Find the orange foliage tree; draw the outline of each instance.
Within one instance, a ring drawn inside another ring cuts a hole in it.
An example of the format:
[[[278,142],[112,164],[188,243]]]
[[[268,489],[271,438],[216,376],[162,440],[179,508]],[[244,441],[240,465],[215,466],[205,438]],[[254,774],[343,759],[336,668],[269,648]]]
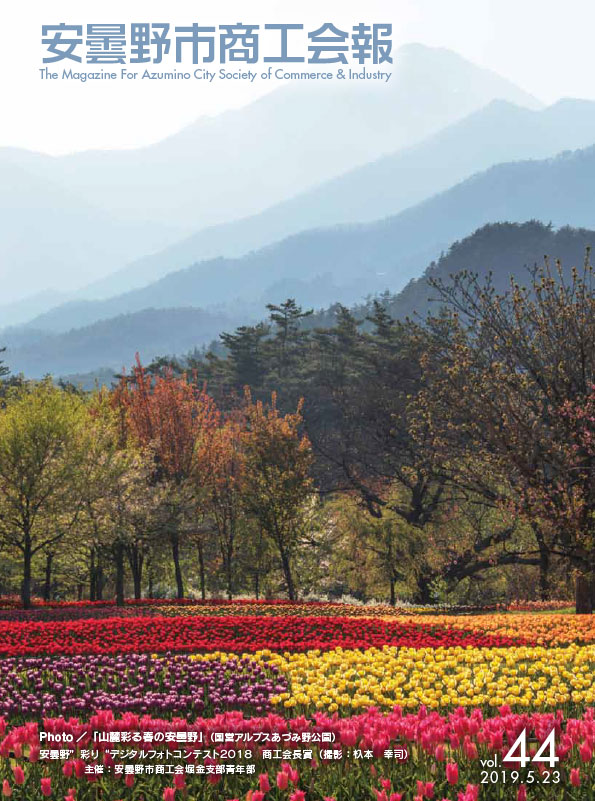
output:
[[[197,454],[196,471],[199,485],[202,489],[202,502],[204,510],[212,521],[216,533],[224,571],[227,595],[230,600],[233,594],[234,574],[234,559],[237,540],[242,522],[245,518],[242,500],[242,484],[245,467],[245,459],[243,451],[243,436],[245,420],[242,414],[236,411],[224,419],[209,438],[204,438]]]
[[[181,522],[184,514],[192,504],[197,451],[211,438],[219,425],[220,415],[212,398],[184,375],[176,377],[171,370],[158,375],[150,375],[143,367],[138,356],[131,376],[124,376],[114,398],[122,410],[123,430],[154,455],[153,481],[167,484],[171,491],[169,495],[169,510],[166,526],[171,545],[178,597],[184,597],[184,586],[180,558]]]

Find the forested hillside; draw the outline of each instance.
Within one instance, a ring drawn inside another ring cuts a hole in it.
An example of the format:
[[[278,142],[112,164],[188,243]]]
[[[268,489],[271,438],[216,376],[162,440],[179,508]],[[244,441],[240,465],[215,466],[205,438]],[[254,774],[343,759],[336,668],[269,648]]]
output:
[[[91,386],[99,374],[85,368],[94,362],[103,367],[111,367],[114,373],[130,363],[137,349],[148,362],[156,356],[181,358],[189,351],[210,346],[220,356],[225,349],[218,335],[225,330],[232,332],[235,325],[240,325],[246,339],[240,338],[241,347],[249,350],[265,344],[263,363],[272,365],[275,359],[266,350],[268,339],[266,323],[257,323],[267,315],[264,306],[254,306],[243,315],[209,314],[196,309],[171,309],[151,310],[123,316],[64,334],[46,338],[37,332],[25,329],[18,334],[23,344],[8,351],[14,369],[22,364],[39,376],[48,371],[68,376],[75,383],[81,379],[85,386]],[[529,280],[527,269],[541,263],[547,254],[553,264],[559,258],[568,276],[572,266],[581,267],[587,249],[595,240],[595,231],[565,227],[557,229],[536,221],[521,223],[491,223],[452,245],[437,261],[430,264],[420,278],[411,282],[399,293],[384,292],[377,296],[390,316],[402,320],[409,316],[418,319],[437,306],[430,300],[438,296],[430,284],[431,279],[447,281],[451,275],[464,270],[475,272],[483,280],[491,273],[494,287],[499,291],[506,291],[512,275]],[[321,309],[310,303],[314,313],[300,320],[300,328],[305,331],[335,326],[341,305],[335,303]],[[348,307],[354,318],[366,327],[365,318],[373,312],[373,297]],[[281,285],[275,303],[287,297]],[[103,339],[109,335],[110,350],[104,351]],[[135,348],[134,342],[147,342],[146,347]],[[296,304],[305,306],[296,292]],[[55,362],[59,347],[61,362]],[[246,376],[236,379],[239,387]],[[104,370],[100,377],[105,381],[106,374]],[[110,358],[102,358],[106,351]]]

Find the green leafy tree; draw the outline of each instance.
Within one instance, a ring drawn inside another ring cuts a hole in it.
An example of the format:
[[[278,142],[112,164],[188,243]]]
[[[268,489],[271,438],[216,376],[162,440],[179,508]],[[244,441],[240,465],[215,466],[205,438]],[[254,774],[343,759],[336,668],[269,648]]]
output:
[[[74,525],[82,508],[81,484],[84,480],[88,439],[89,414],[85,403],[80,397],[53,387],[49,380],[38,384],[29,384],[10,392],[0,413],[0,537],[20,553],[22,568],[21,598],[25,609],[31,606],[32,560],[40,553],[51,551]]]
[[[290,600],[297,599],[293,565],[296,550],[307,529],[315,499],[313,482],[310,474],[313,458],[309,440],[298,431],[302,420],[300,403],[295,413],[282,415],[277,408],[274,394],[270,405],[266,406],[260,401],[252,402],[251,395],[247,392],[245,412],[247,423],[243,446],[245,465],[242,487],[244,507],[274,544],[278,552]]]

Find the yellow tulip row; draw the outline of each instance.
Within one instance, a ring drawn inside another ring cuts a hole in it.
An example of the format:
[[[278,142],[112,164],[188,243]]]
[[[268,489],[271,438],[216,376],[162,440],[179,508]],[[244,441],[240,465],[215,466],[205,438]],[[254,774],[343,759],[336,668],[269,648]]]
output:
[[[348,712],[372,706],[390,708],[397,704],[412,710],[422,704],[434,709],[456,706],[500,706],[506,703],[517,708],[537,709],[553,707],[568,703],[592,705],[595,701],[595,646],[573,646],[562,648],[527,647],[467,649],[458,647],[413,649],[388,646],[361,651],[337,649],[327,652],[315,651],[279,654],[263,650],[250,656],[260,662],[276,666],[289,680],[290,690],[273,698],[273,703],[287,708],[306,707],[323,710]]]

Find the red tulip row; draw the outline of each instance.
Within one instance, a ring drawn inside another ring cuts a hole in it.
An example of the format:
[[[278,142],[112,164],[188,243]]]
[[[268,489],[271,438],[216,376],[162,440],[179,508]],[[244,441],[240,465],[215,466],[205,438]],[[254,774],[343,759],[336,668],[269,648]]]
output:
[[[382,619],[337,617],[231,616],[226,617],[192,616],[180,618],[153,617],[115,618],[58,622],[18,622],[0,621],[0,655],[9,656],[35,655],[112,654],[138,652],[198,652],[221,651],[242,653],[266,649],[277,651],[305,651],[313,649],[328,650],[338,647],[349,649],[376,647],[387,645],[418,648],[429,647],[503,647],[530,643],[525,639],[479,633],[471,630],[448,628],[421,622],[405,623]]]

